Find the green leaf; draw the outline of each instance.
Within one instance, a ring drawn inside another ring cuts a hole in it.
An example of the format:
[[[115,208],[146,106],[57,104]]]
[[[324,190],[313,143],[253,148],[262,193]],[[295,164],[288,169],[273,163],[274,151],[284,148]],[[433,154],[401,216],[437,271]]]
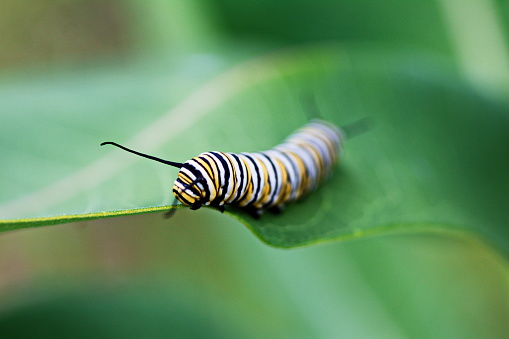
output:
[[[329,0],[303,1],[281,0],[277,1],[265,0],[250,2],[231,0],[219,0],[214,2],[220,8],[222,22],[230,34],[241,36],[254,36],[273,41],[295,43],[319,41],[375,41],[393,46],[409,46],[450,53],[451,39],[447,32],[444,9],[434,1],[424,0],[389,0],[382,2],[366,0],[349,0],[333,1]]]
[[[323,118],[340,125],[368,116],[373,123],[371,130],[346,142],[344,155],[332,178],[314,193],[287,208],[281,215],[264,214],[258,221],[232,208],[226,213],[238,219],[262,240],[274,246],[289,247],[342,238],[358,237],[379,233],[428,229],[448,230],[463,229],[477,232],[507,249],[509,211],[509,181],[505,178],[509,164],[508,105],[481,95],[450,71],[450,65],[412,54],[388,54],[376,49],[361,49],[314,45],[306,48],[288,50],[255,57],[229,67],[232,59],[217,55],[194,56],[180,63],[143,69],[149,62],[111,69],[92,69],[93,75],[86,72],[14,82],[3,81],[0,93],[6,122],[2,127],[2,154],[6,161],[1,170],[2,186],[0,213],[2,230],[118,215],[164,210],[173,200],[171,189],[177,170],[112,148],[98,147],[101,141],[115,141],[137,150],[171,160],[182,162],[204,151],[215,150],[234,152],[263,150],[272,147],[308,120],[310,113],[302,104],[303,96],[314,94]]]

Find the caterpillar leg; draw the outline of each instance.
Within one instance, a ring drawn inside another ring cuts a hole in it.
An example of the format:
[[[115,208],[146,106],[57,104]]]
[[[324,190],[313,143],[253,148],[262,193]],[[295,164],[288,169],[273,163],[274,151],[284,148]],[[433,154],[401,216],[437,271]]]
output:
[[[190,208],[191,210],[195,210],[199,209],[202,205],[200,202],[196,202],[192,204]]]
[[[262,210],[259,209],[252,206],[248,206],[243,208],[243,210],[247,213],[253,218],[255,219],[259,219],[262,213]]]
[[[282,205],[277,205],[272,207],[269,209],[269,213],[270,212],[277,215],[282,213],[284,209],[284,206]]]
[[[225,206],[223,204],[217,203],[212,203],[211,202],[210,207],[216,208],[218,210],[222,213],[224,213],[225,209]]]

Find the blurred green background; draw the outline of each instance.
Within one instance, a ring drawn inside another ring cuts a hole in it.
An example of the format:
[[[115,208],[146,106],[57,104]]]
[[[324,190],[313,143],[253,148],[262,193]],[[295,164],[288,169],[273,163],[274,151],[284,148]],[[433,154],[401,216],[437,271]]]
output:
[[[209,209],[195,213],[183,209],[169,222],[157,214],[124,217],[6,233],[0,235],[0,336],[5,337],[186,337],[419,338],[504,338],[509,331],[509,278],[507,260],[474,236],[456,232],[427,232],[368,238],[289,250],[273,249],[258,240],[238,222]],[[238,1],[84,1],[0,1],[0,76],[15,84],[35,78],[43,84],[54,75],[79,69],[92,78],[114,64],[165,58],[185,60],[210,50],[240,59],[245,56],[286,46],[327,41],[360,44],[375,44],[386,50],[404,50],[416,56],[433,54],[446,60],[480,91],[506,101],[508,87],[509,5],[507,1],[469,0],[381,1]],[[132,118],[143,124],[143,115]]]

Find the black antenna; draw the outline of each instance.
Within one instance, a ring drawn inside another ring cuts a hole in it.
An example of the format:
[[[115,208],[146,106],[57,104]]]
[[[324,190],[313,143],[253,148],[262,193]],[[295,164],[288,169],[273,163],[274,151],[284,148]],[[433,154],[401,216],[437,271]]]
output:
[[[121,145],[114,142],[104,142],[100,144],[101,146],[109,144],[112,145],[116,146],[124,150],[143,157],[163,163],[177,168],[181,168],[184,164],[182,163],[174,162],[166,160],[135,151]]]

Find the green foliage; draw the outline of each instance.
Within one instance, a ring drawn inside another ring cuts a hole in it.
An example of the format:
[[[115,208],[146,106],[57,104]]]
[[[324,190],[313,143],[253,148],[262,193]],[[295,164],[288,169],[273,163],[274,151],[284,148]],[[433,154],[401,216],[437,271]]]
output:
[[[153,92],[163,79],[173,78],[174,87],[178,82],[171,67],[157,79],[143,81],[136,69],[122,78],[102,82],[107,75],[91,78],[77,89],[76,74],[67,75],[46,91],[56,93],[61,110],[73,110],[78,121],[56,124],[59,112],[51,103],[44,106],[34,98],[9,117],[6,126],[25,126],[21,112],[37,106],[45,125],[37,125],[22,138],[7,138],[4,152],[11,155],[5,167],[2,214],[14,218],[2,220],[2,230],[162,210],[173,200],[170,191],[176,170],[112,149],[98,147],[99,142],[112,139],[139,150],[176,161],[182,161],[206,150],[252,151],[270,148],[307,121],[310,111],[302,105],[304,95],[315,95],[323,118],[340,125],[365,117],[372,120],[372,130],[346,142],[344,156],[333,177],[316,192],[289,207],[280,215],[265,214],[258,221],[232,208],[227,212],[239,219],[264,241],[275,246],[290,247],[332,239],[358,237],[376,233],[432,228],[463,228],[478,232],[505,247],[508,234],[506,229],[509,183],[504,179],[509,163],[507,153],[509,120],[506,105],[481,96],[448,70],[448,65],[431,59],[415,62],[411,55],[382,53],[378,50],[360,49],[323,45],[254,57],[240,64],[220,69],[213,65],[200,76],[179,99],[167,100],[161,90]],[[29,83],[5,92],[14,97],[27,92],[26,87],[38,85]],[[103,97],[97,110],[85,103],[94,102],[94,95]],[[162,116],[160,107],[165,104],[174,107]],[[143,118],[128,111],[149,111]],[[57,154],[65,154],[65,161],[57,162]],[[181,69],[180,79],[190,77]],[[36,179],[19,185],[26,177]],[[9,133],[19,135],[15,127]]]
[[[277,1],[265,0],[250,2],[230,0],[213,0],[218,7],[222,25],[231,33],[241,36],[252,36],[282,43],[298,43],[314,41],[341,41],[345,42],[360,41],[379,42],[393,46],[431,50],[450,53],[451,47],[446,34],[447,27],[443,19],[439,2],[423,0],[392,0],[381,2],[366,0],[335,0],[301,1],[281,0]]]
[[[508,254],[508,89],[509,81],[507,1],[364,0],[274,1],[188,0],[106,1],[22,1],[0,4],[0,68],[19,64],[25,68],[3,70],[0,77],[0,231],[33,229],[0,234],[0,337],[135,337],[370,338],[505,338],[509,330],[509,276],[506,258],[484,244],[486,239]],[[331,179],[317,191],[277,215],[267,214],[257,221],[231,208],[223,215],[212,209],[190,210],[181,207],[170,221],[161,217],[173,200],[171,188],[177,170],[98,143],[110,140],[171,160],[183,161],[203,151],[220,150],[236,152],[268,149],[306,122],[311,114],[301,98],[314,94],[322,116],[342,126],[364,116],[371,119],[371,130],[346,142],[343,157]],[[310,246],[285,252],[267,245],[292,247],[328,241],[327,246]],[[28,61],[52,66],[39,68],[27,65]],[[333,41],[338,44],[320,45],[320,41]]]

